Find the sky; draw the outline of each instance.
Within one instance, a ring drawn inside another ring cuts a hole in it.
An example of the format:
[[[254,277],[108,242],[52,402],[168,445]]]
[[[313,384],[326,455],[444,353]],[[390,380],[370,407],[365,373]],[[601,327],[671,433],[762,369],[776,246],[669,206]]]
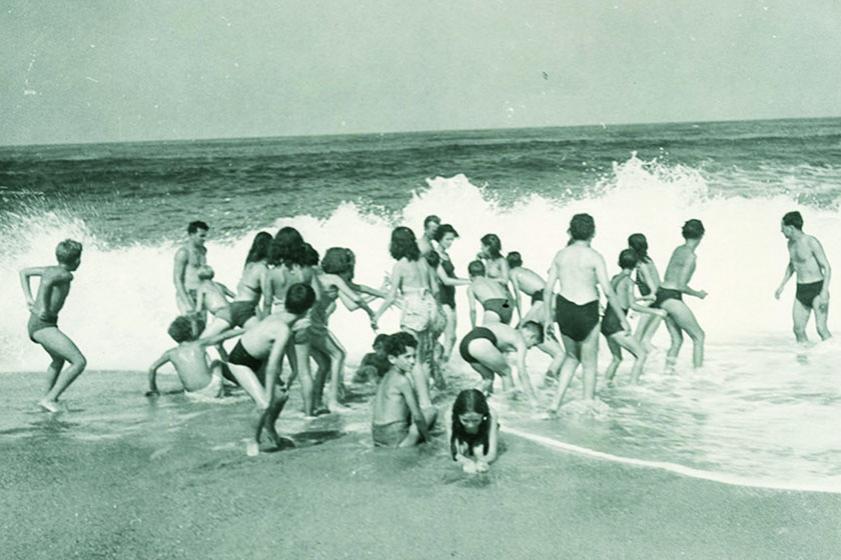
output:
[[[244,137],[630,123],[840,116],[841,108],[841,3],[834,0],[789,1],[576,1],[418,0],[204,1],[125,0],[57,2],[46,0],[3,0],[0,19],[0,145]]]

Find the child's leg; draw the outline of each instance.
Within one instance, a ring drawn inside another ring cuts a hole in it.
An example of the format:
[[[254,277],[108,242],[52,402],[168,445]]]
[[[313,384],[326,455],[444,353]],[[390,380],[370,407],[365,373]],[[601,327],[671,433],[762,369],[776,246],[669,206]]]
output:
[[[631,382],[638,383],[648,357],[649,353],[646,346],[637,339],[633,337],[628,337],[621,333],[618,333],[612,336],[616,342],[635,356],[635,361],[631,373]]]
[[[328,392],[327,401],[328,407],[334,411],[339,408],[343,408],[339,403],[340,384],[343,386],[343,367],[346,353],[343,348],[329,335],[325,338],[325,346],[331,362],[330,377],[330,387]]]
[[[48,377],[55,376],[46,395],[39,403],[44,408],[52,412],[58,411],[57,401],[60,396],[67,388],[82,372],[86,366],[86,360],[73,341],[57,328],[51,327],[35,332],[33,337],[37,343],[41,344],[53,359],[48,372]],[[64,361],[69,362],[70,366],[62,371]],[[62,361],[59,365],[57,358]]]
[[[557,379],[561,368],[565,358],[565,353],[557,341],[550,339],[545,339],[544,342],[536,347],[540,350],[551,357],[552,357],[552,361],[548,367],[545,375],[550,378]]]
[[[50,391],[54,386],[58,376],[62,369],[66,361],[59,355],[49,351],[44,347],[51,358],[51,362],[47,369],[47,381],[45,393]]]
[[[265,389],[253,371],[249,368],[245,366],[229,363],[228,366],[232,374],[236,379],[239,384],[254,401],[261,410],[266,409],[269,404],[266,395]]]
[[[447,305],[444,305],[443,308],[447,321],[444,333],[443,345],[444,349],[442,360],[443,365],[449,362],[456,340],[456,335],[457,317],[455,311]]]
[[[597,372],[598,342],[600,334],[598,324],[590,333],[580,345],[580,351],[582,368],[583,384],[583,395],[584,399],[589,400],[595,399],[595,395]]]
[[[605,373],[605,377],[608,382],[612,382],[616,372],[622,360],[622,355],[620,345],[615,339],[616,334],[605,338],[612,356],[612,360]]]
[[[557,392],[550,408],[550,412],[557,412],[563,401],[567,389],[580,363],[581,351],[580,344],[566,335],[562,335],[562,339],[565,351],[565,357],[560,371]]]

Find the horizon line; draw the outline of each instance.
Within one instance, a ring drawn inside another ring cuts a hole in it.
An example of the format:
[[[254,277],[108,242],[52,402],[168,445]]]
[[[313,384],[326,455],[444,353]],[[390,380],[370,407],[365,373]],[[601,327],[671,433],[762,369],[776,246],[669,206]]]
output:
[[[613,123],[603,122],[587,124],[497,127],[413,130],[395,131],[374,131],[297,134],[262,136],[197,137],[191,138],[126,140],[69,142],[18,144],[0,144],[0,149],[66,146],[86,146],[120,144],[169,143],[217,142],[240,140],[269,140],[280,139],[340,137],[412,134],[480,132],[499,130],[528,130],[553,129],[597,128],[664,125],[697,124],[713,124],[747,122],[764,122],[802,120],[819,120],[840,119],[841,115],[806,117],[783,117],[746,119],[742,118],[724,119],[706,121],[696,120],[634,122],[619,122]]]

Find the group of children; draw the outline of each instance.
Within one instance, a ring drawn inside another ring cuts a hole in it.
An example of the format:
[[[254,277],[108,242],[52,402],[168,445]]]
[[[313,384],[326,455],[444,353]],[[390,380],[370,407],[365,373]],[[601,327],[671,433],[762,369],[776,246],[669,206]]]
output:
[[[552,358],[545,376],[558,384],[550,412],[557,411],[578,365],[582,365],[584,401],[594,401],[599,333],[606,337],[612,358],[605,377],[612,382],[625,350],[636,356],[630,379],[638,382],[651,348],[651,337],[664,319],[672,341],[666,363],[673,366],[685,333],[693,340],[693,365],[703,364],[704,333],[682,295],[704,298],[707,293],[688,287],[695,268],[695,251],[704,234],[703,224],[694,218],[683,225],[684,243],[675,249],[662,279],[649,255],[645,235],[633,233],[618,258],[619,273],[609,279],[604,258],[590,246],[596,227],[590,215],[577,213],[569,223],[569,243],[554,256],[547,280],[525,266],[518,251],[503,256],[499,237],[491,233],[481,238],[481,253],[467,266],[468,278],[458,278],[448,251],[459,235],[453,226],[429,215],[419,240],[408,227],[394,228],[388,250],[395,261],[388,284],[379,289],[354,282],[355,256],[349,248],[332,247],[321,257],[293,227],[282,227],[275,236],[262,231],[254,239],[235,292],[214,281],[204,245],[209,227],[202,221],[188,225],[188,240],[176,253],[173,279],[180,313],[167,330],[178,346],[163,353],[149,368],[149,397],[158,394],[156,375],[163,364],[172,363],[189,398],[210,399],[222,397],[226,383],[240,386],[257,404],[256,443],[265,433],[276,446],[283,443],[274,426],[288,398],[288,388],[297,377],[306,416],[342,411],[345,350],[328,324],[339,300],[350,310],[364,309],[375,332],[379,318],[393,305],[401,307],[400,332],[375,337],[374,352],[364,357],[354,380],[377,380],[377,392],[373,402],[372,435],[375,445],[400,448],[426,441],[439,413],[430,396],[431,385],[445,386],[442,371],[457,343],[455,288],[466,285],[471,327],[458,344],[459,355],[482,377],[482,389],[459,392],[452,410],[451,447],[453,457],[469,472],[483,472],[497,455],[498,421],[486,400],[498,375],[506,392],[516,389],[507,354],[515,354],[519,385],[534,405],[538,401],[526,367],[526,351],[536,346]],[[46,411],[59,411],[58,397],[86,367],[85,358],[72,341],[59,330],[56,322],[81,259],[81,243],[65,239],[56,247],[57,266],[22,269],[21,282],[31,314],[28,329],[31,340],[43,346],[50,356],[48,392],[39,403]],[[830,268],[817,240],[802,233],[802,217],[788,213],[781,228],[789,241],[791,260],[781,288],[793,273],[819,278],[810,284],[799,284],[795,307],[795,329],[799,339],[805,286],[816,293],[811,297],[822,338],[829,336],[825,324]],[[629,310],[641,315],[635,333],[628,322]],[[36,296],[32,298],[30,277],[42,278]],[[285,381],[280,377],[284,357],[291,367]],[[240,338],[228,353],[222,343],[236,337]],[[375,297],[383,300],[376,312],[368,305]],[[600,292],[607,297],[607,307],[601,313]],[[529,309],[524,311],[522,295],[530,299]],[[520,324],[510,326],[516,313]],[[553,330],[557,322],[561,342]]]

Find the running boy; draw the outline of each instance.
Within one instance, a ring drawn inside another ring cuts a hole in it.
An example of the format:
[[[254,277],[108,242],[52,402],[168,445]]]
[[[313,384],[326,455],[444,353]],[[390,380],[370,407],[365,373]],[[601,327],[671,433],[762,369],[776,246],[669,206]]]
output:
[[[20,271],[21,284],[30,313],[27,327],[30,340],[41,345],[50,356],[52,360],[47,369],[48,383],[47,393],[38,403],[40,407],[50,412],[57,412],[60,408],[58,401],[59,397],[82,372],[86,366],[86,360],[73,341],[57,327],[58,316],[69,293],[74,271],[78,269],[81,260],[82,244],[76,241],[67,239],[58,244],[55,250],[55,254],[58,264],[53,266],[26,268]],[[36,297],[31,296],[30,278],[34,276],[41,278]],[[71,366],[63,370],[64,363],[69,362]]]

